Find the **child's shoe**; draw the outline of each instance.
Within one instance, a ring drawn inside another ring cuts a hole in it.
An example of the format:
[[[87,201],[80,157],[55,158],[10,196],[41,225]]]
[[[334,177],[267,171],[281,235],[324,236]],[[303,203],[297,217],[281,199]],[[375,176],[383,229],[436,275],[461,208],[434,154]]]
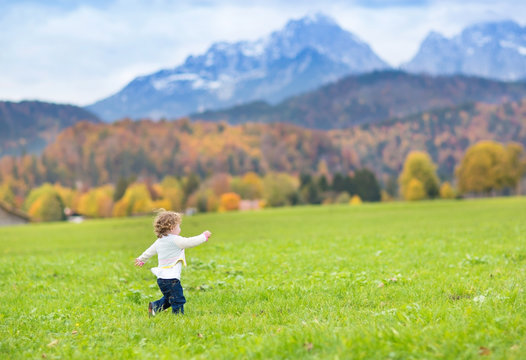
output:
[[[155,316],[155,311],[153,307],[153,305],[150,301],[148,308],[148,313],[150,318],[151,317]]]

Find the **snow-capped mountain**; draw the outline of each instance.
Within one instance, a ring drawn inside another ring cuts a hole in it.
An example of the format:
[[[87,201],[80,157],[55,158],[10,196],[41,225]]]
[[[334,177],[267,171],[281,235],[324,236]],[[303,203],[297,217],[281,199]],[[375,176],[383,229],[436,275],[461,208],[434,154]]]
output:
[[[136,78],[116,94],[87,107],[109,122],[128,115],[133,118],[144,117],[158,118],[163,117],[172,118],[202,111],[221,108],[255,100],[264,100],[273,103],[295,94],[316,88],[321,85],[338,79],[347,74],[367,72],[390,67],[372,51],[368,45],[351,33],[344,30],[332,19],[322,14],[315,14],[296,20],[289,21],[284,28],[256,41],[243,41],[235,43],[222,42],[213,44],[203,55],[189,56],[183,64],[172,69],[162,70],[153,74]]]
[[[513,21],[502,21],[477,24],[467,28],[457,35],[449,39],[435,32],[431,32],[422,43],[418,52],[412,60],[401,67],[407,71],[420,73],[421,72],[435,75],[452,74],[460,74],[473,75],[502,80],[519,80],[526,79],[526,27],[522,27]]]

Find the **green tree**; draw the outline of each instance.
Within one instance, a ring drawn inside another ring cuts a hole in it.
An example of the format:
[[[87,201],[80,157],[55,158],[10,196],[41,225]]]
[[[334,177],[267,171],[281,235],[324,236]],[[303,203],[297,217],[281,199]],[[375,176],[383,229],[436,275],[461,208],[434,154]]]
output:
[[[298,187],[298,183],[296,179],[289,175],[282,173],[268,173],[263,180],[263,196],[268,206],[279,206],[290,205],[292,202],[292,198],[296,192]]]
[[[186,177],[182,182],[183,186],[184,195],[185,195],[184,199],[185,203],[187,198],[188,199],[192,193],[198,189],[199,187],[200,182],[199,178],[196,174],[192,173]]]
[[[380,187],[374,173],[367,169],[361,169],[356,172],[353,178],[353,182],[355,187],[356,193],[363,201],[372,201],[370,202],[380,201],[381,197]]]
[[[136,178],[134,177],[126,178],[120,177],[118,181],[117,182],[114,193],[114,198],[112,199],[116,202],[121,199],[124,195],[128,186],[132,183],[135,182]]]
[[[396,176],[389,176],[385,185],[385,189],[388,194],[393,198],[396,198],[398,194],[398,185],[397,181]]]
[[[301,199],[304,203],[313,204],[320,204],[322,201],[322,193],[320,188],[319,183],[318,183],[311,181],[303,186],[300,190],[300,193]]]
[[[318,179],[317,184],[321,192],[325,192],[329,190],[329,185],[327,179],[327,177],[323,174],[321,175],[320,175]]]
[[[341,173],[337,173],[335,174],[334,174],[332,183],[331,185],[331,189],[335,192],[340,193],[344,191],[345,191],[344,177]]]
[[[512,142],[507,144],[505,148],[506,156],[505,174],[504,185],[511,188],[517,188],[518,185],[525,171],[523,160],[524,148],[521,144]]]

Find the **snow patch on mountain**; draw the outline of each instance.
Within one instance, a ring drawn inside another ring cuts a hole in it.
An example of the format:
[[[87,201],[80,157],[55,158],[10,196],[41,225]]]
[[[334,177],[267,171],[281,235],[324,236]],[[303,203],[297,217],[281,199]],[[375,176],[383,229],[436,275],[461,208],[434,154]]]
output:
[[[459,74],[473,75],[502,80],[519,80],[526,79],[526,27],[522,27],[513,21],[501,21],[476,24],[465,29],[459,34],[451,38],[447,38],[435,32],[430,33],[422,43],[419,50],[412,60],[400,67],[405,70],[418,73],[422,72],[434,75]]]
[[[105,119],[112,120],[125,116],[137,117],[162,113],[167,117],[175,117],[189,114],[202,110],[214,109],[244,102],[258,100],[273,102],[281,101],[287,96],[310,90],[348,74],[359,73],[390,68],[387,64],[376,55],[367,44],[354,35],[340,27],[332,18],[320,13],[313,13],[303,18],[289,21],[284,28],[254,41],[224,42],[213,43],[203,54],[189,56],[184,63],[174,68],[161,70],[153,74],[139,77],[131,82],[117,94],[87,107]]]

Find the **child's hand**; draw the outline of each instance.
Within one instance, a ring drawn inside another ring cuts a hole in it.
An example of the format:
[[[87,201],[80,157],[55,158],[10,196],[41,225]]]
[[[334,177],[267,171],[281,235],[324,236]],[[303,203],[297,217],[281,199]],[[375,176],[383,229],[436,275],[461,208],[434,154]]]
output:
[[[142,267],[144,264],[144,262],[138,259],[135,259],[135,266]]]
[[[206,238],[206,240],[207,242],[209,238],[212,234],[211,232],[207,230],[208,231],[204,231],[203,234]]]

